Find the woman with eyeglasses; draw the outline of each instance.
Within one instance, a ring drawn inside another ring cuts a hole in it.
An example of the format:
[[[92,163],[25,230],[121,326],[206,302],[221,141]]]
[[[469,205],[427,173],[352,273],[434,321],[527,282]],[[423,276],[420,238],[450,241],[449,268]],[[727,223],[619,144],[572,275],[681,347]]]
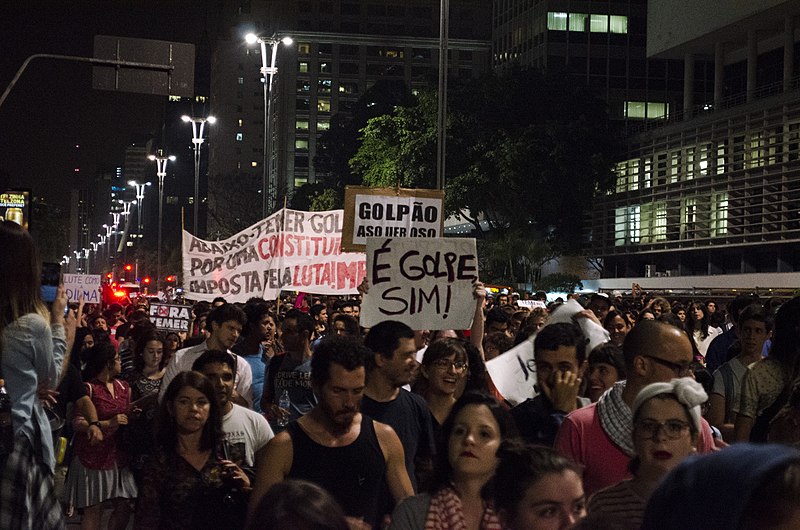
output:
[[[441,338],[431,343],[426,350],[421,364],[419,376],[413,390],[425,399],[432,414],[435,436],[438,441],[441,430],[441,426],[450,413],[457,399],[458,391],[463,388],[464,381],[467,376],[469,366],[466,341],[455,338]]]
[[[636,455],[631,461],[629,467],[634,477],[594,493],[589,502],[589,514],[602,513],[625,529],[638,529],[641,525],[644,512],[649,497],[667,474],[691,454],[695,453],[701,427],[701,405],[707,401],[708,397],[702,386],[690,377],[684,377],[667,382],[653,383],[643,388],[634,400],[632,407],[633,425],[632,438]]]

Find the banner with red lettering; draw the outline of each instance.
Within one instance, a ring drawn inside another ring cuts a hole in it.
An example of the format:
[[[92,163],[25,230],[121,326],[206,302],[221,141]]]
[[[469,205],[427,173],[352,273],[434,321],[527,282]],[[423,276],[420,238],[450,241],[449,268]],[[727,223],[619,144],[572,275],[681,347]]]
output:
[[[209,300],[221,295],[229,302],[244,302],[251,297],[276,298],[280,290],[332,295],[355,294],[366,273],[365,253],[342,253],[341,244],[343,210],[312,212],[283,209],[227,239],[219,241],[207,241],[195,237],[187,231],[183,231],[183,272],[185,297],[195,300]]]

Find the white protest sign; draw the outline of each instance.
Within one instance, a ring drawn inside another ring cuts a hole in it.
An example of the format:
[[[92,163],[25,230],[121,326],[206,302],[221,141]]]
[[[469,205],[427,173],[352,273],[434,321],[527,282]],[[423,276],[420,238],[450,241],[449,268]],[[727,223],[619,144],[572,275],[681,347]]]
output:
[[[534,397],[538,394],[535,387],[536,381],[536,371],[534,359],[533,336],[508,351],[486,362],[486,368],[495,386],[502,396],[514,406]]]
[[[425,239],[403,238],[369,238],[367,242],[367,275],[369,282],[369,290],[362,300],[360,322],[362,326],[370,327],[384,320],[397,320],[405,323],[413,329],[466,329],[470,327],[475,310],[475,300],[473,296],[473,282],[478,279],[478,266],[475,240],[466,238],[445,238]]]
[[[101,275],[68,274],[63,274],[63,283],[69,302],[79,302],[82,296],[85,303],[98,304],[101,302]]]
[[[243,302],[252,297],[275,298],[281,290],[294,290],[324,295],[354,294],[366,273],[364,253],[345,253],[341,252],[342,210],[311,212],[283,209],[227,239],[219,241],[205,241],[183,231],[183,264],[185,296],[190,299],[211,301],[218,296],[225,297],[228,302]]]
[[[368,237],[386,238],[432,238],[443,237],[444,209],[444,191],[438,190],[391,188],[374,188],[355,186],[347,186],[345,192],[345,213],[343,235],[343,247],[349,250],[364,251]]]
[[[532,309],[533,308],[541,308],[546,309],[546,305],[545,302],[538,300],[518,300],[517,303],[519,307],[524,308]]]
[[[583,334],[588,340],[586,348],[587,355],[593,348],[610,340],[610,333],[590,318],[580,317],[576,318],[575,315],[585,310],[576,300],[572,299],[562,304],[552,313],[548,319],[548,324],[577,322]]]

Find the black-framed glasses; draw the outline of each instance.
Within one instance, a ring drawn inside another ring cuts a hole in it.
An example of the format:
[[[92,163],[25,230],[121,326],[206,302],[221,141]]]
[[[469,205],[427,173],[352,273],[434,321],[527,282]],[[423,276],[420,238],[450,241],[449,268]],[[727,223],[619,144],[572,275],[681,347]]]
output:
[[[462,361],[451,361],[447,359],[437,359],[432,363],[437,369],[444,370],[448,370],[452,367],[455,373],[460,373],[467,369],[467,363]]]
[[[668,439],[678,439],[689,430],[689,423],[681,420],[669,420],[662,422],[649,419],[644,419],[636,422],[634,433],[637,436],[644,439],[651,439],[656,437],[662,430]]]
[[[691,367],[691,363],[676,363],[654,356],[648,355],[644,356],[672,370],[679,376],[685,376],[690,375],[692,371]]]

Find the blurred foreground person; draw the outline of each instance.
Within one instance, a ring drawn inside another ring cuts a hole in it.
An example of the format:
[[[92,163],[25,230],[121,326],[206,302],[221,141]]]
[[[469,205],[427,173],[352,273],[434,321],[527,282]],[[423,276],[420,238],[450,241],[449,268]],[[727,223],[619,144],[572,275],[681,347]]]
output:
[[[780,445],[741,443],[708,455],[691,457],[669,474],[650,499],[644,517],[642,530],[787,530],[800,528],[800,451]]]
[[[71,311],[64,317],[67,299],[62,285],[57,289],[51,312],[47,310],[40,293],[41,266],[34,243],[29,233],[13,221],[2,221],[0,227],[0,368],[11,403],[10,425],[0,425],[0,529],[65,529],[63,513],[54,491],[53,475],[55,459],[50,425],[41,401],[37,397],[37,388],[55,389],[69,361],[67,352],[71,350],[74,339],[76,323]]]
[[[306,481],[289,479],[274,485],[267,493],[256,508],[253,519],[247,530],[282,530],[291,529],[314,530],[349,530],[343,510],[329,493],[315,484]]]

